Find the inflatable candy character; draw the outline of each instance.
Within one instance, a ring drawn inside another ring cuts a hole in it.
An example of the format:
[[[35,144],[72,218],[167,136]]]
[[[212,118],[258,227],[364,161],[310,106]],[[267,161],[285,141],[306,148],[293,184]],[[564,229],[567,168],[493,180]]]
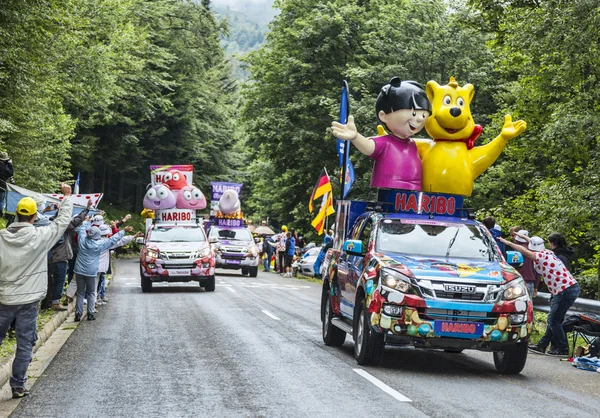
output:
[[[339,139],[351,141],[359,151],[375,160],[370,187],[393,189],[421,190],[422,180],[422,166],[416,143],[411,137],[420,131],[424,126],[430,114],[431,107],[425,91],[421,85],[414,81],[401,81],[399,77],[393,77],[387,85],[383,86],[376,100],[376,109],[378,121],[391,133],[386,134],[381,130],[382,135],[372,138],[366,138],[359,134],[354,123],[353,116],[349,116],[347,125],[336,122],[332,122],[332,132]]]
[[[177,202],[176,207],[179,209],[191,209],[200,210],[206,208],[207,204],[206,198],[200,190],[200,189],[194,186],[187,186],[187,185],[177,192]]]
[[[474,147],[474,142],[482,131],[481,126],[475,125],[470,109],[470,104],[474,95],[474,86],[468,83],[461,88],[452,76],[447,85],[441,86],[434,81],[428,81],[426,88],[427,95],[431,103],[432,112],[426,123],[426,129],[433,141],[418,140],[417,143],[423,166],[423,191],[471,196],[473,181],[495,161],[501,153],[509,140],[521,134],[526,128],[526,121],[512,121],[511,115],[506,115],[500,135],[486,145]]]
[[[241,206],[237,192],[233,190],[226,190],[221,197],[218,204],[219,210],[223,215],[228,215],[239,211]]]
[[[170,170],[164,174],[163,183],[167,185],[172,191],[184,189],[182,188],[188,185],[185,177],[182,173],[177,170]]]
[[[149,188],[144,198],[143,203],[144,208],[153,210],[164,209],[173,209],[176,205],[176,199],[172,191],[164,184],[158,184]]]

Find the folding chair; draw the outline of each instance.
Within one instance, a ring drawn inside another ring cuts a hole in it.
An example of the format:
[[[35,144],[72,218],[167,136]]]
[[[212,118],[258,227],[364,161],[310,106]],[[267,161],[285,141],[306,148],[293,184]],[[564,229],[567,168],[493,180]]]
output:
[[[589,345],[593,344],[596,339],[600,337],[600,332],[595,332],[588,329],[584,327],[585,323],[591,324],[600,325],[600,316],[593,314],[581,314],[580,317],[584,323],[580,325],[573,328],[572,337],[572,349],[570,357],[573,357],[576,347],[576,341],[579,336]]]

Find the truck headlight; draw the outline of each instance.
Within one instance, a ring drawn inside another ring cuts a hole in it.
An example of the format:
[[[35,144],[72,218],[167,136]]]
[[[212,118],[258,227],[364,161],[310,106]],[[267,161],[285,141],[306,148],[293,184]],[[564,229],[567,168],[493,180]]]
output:
[[[382,284],[390,288],[398,290],[404,293],[414,293],[413,287],[410,283],[410,279],[406,276],[394,270],[385,268],[381,270],[381,274]]]
[[[150,248],[146,250],[146,256],[152,258],[156,259],[160,258],[160,252],[154,249]]]
[[[520,279],[516,279],[504,285],[504,289],[502,293],[502,298],[505,300],[513,300],[521,297],[527,294],[527,289],[524,281],[521,277]]]
[[[192,258],[202,258],[210,255],[211,253],[211,252],[210,248],[204,248],[204,249],[197,251],[194,257]]]

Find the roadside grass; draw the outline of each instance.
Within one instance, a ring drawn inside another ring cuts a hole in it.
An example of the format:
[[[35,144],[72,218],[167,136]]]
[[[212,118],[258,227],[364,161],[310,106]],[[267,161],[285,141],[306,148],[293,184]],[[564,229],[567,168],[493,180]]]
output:
[[[10,332],[7,336],[3,341],[0,347],[0,363],[1,363],[13,355],[14,355],[16,348],[16,338],[13,336],[9,336],[14,333]],[[52,318],[55,313],[52,309],[47,309],[39,311],[37,319],[37,330],[40,331]]]

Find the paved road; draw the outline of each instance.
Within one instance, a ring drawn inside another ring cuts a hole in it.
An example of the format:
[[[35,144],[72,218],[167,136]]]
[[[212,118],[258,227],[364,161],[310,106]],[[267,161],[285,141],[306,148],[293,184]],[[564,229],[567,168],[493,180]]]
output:
[[[32,395],[21,403],[13,415],[17,417],[290,417],[363,417],[368,416],[497,417],[596,417],[600,407],[600,374],[580,371],[552,357],[531,355],[521,376],[507,377],[496,374],[491,354],[474,352],[459,354],[396,348],[387,349],[381,367],[360,368],[353,359],[351,338],[340,348],[327,348],[321,341],[319,311],[320,285],[261,272],[258,278],[246,278],[235,272],[218,274],[216,292],[203,292],[196,283],[159,285],[149,294],[143,294],[139,286],[138,266],[135,260],[118,261],[116,278],[109,290],[110,303],[101,309],[95,322],[82,322],[32,389]]]

